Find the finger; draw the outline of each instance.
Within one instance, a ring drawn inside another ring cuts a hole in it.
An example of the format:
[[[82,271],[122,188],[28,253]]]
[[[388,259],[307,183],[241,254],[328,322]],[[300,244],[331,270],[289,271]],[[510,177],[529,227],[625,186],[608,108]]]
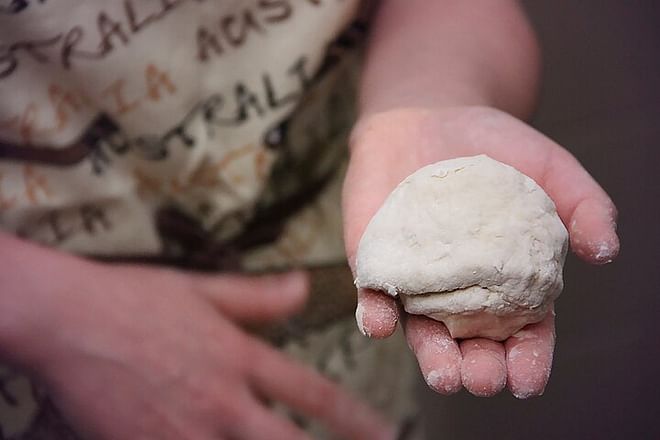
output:
[[[555,204],[559,215],[570,232],[572,249],[582,258],[591,263],[607,263],[616,257],[619,249],[619,242],[616,232],[616,209],[611,199],[573,155],[550,139],[540,134],[530,127],[522,127],[518,121],[502,112],[496,120],[489,111],[486,123],[474,124],[474,119],[470,116],[460,123],[469,123],[473,133],[471,145],[472,152],[485,152],[496,159],[513,166],[536,181],[548,194]],[[509,147],[513,145],[526,145],[523,155],[519,149]],[[460,137],[453,141],[462,141]],[[463,132],[459,128],[456,133]]]
[[[568,229],[573,251],[579,256],[590,263],[601,264],[611,262],[617,255],[619,251],[619,241],[616,231],[617,212],[614,204],[605,192],[572,155],[561,147],[556,146],[552,151],[544,178],[544,188],[555,202],[559,214]]]
[[[379,339],[388,337],[395,331],[399,316],[399,310],[395,299],[383,293],[367,289],[358,289],[358,303],[355,314],[358,327],[363,334],[369,337]]]
[[[611,262],[618,255],[620,245],[616,230],[616,210],[613,204],[609,202],[603,202],[590,198],[581,201],[575,209],[569,224],[569,231],[572,249],[579,256],[589,262],[596,264],[605,264]]]
[[[407,315],[404,324],[407,341],[417,358],[422,375],[429,387],[442,394],[453,394],[461,389],[461,353],[457,344],[443,323],[425,317],[413,315]]]
[[[515,397],[522,399],[542,395],[550,375],[555,341],[554,322],[554,313],[550,312],[543,321],[536,324],[529,325],[512,336],[505,343],[507,368],[508,372],[507,382],[509,389]]]
[[[250,406],[235,424],[229,437],[242,440],[261,440],[265,438],[276,440],[309,440],[310,438],[307,434],[293,423],[278,415],[270,409],[262,406],[255,399]]]
[[[193,277],[193,291],[200,293],[207,298],[224,314],[233,319],[244,322],[265,322],[285,318],[300,310],[305,303],[309,290],[309,279],[307,273],[297,271],[280,274],[252,277],[241,275],[199,276]]]
[[[500,343],[488,339],[480,338],[461,341],[460,348],[462,354],[461,375],[463,386],[471,393],[476,396],[483,397],[490,397],[500,392],[505,387],[507,378],[507,372],[504,346]]]
[[[257,393],[279,401],[304,415],[315,418],[341,437],[349,439],[394,439],[394,429],[389,423],[364,404],[353,397],[338,386],[311,369],[295,362],[265,345],[258,344],[250,379]]]

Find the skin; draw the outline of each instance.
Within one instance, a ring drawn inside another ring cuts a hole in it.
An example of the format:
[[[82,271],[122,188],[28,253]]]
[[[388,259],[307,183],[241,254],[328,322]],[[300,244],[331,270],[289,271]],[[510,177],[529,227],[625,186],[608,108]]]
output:
[[[280,402],[300,413],[318,420],[344,439],[393,439],[393,429],[374,411],[313,370],[296,362],[241,329],[240,324],[282,320],[299,310],[307,298],[308,280],[304,273],[254,277],[231,275],[206,276],[148,267],[99,264],[32,245],[0,233],[0,286],[0,342],[3,358],[27,369],[48,388],[57,406],[81,433],[93,439],[263,439],[266,432],[271,439],[308,439],[299,427],[272,412],[265,402]]]
[[[455,0],[398,2],[393,0],[383,3],[374,27],[362,82],[360,118],[351,138],[351,160],[344,188],[345,242],[350,264],[354,264],[358,243],[369,221],[395,186],[406,177],[423,166],[446,159],[483,154],[512,166],[535,180],[555,202],[559,215],[569,231],[572,250],[587,262],[598,264],[610,262],[618,254],[619,242],[616,232],[616,209],[608,196],[570,153],[520,120],[529,115],[533,107],[539,68],[539,55],[533,34],[516,2],[507,0],[478,0],[467,2]],[[430,387],[443,394],[452,394],[463,387],[476,396],[491,397],[507,387],[516,397],[526,398],[542,394],[549,378],[555,341],[554,313],[550,313],[542,322],[528,326],[502,343],[480,338],[457,341],[452,339],[444,325],[424,317],[406,315],[392,298],[380,292],[360,290],[359,295],[358,327],[372,338],[387,338],[401,321],[411,348],[417,357],[421,372]]]
[[[259,278],[223,275],[211,277],[154,268],[100,264],[42,248],[0,233],[0,355],[30,371],[50,389],[59,407],[81,432],[98,439],[264,439],[307,439],[299,428],[272,413],[263,402],[278,401],[321,421],[344,439],[393,439],[394,429],[370,409],[311,370],[292,361],[240,329],[242,323],[284,319],[300,307],[307,292],[305,276],[299,273]],[[516,3],[510,0],[409,0],[383,0],[374,24],[361,91],[361,114],[351,140],[352,155],[344,196],[346,245],[350,263],[365,226],[394,186],[414,170],[438,160],[483,153],[516,167],[539,182],[552,197],[570,231],[573,250],[588,261],[601,264],[616,256],[615,211],[611,201],[570,154],[514,117],[525,118],[532,108],[538,73],[538,54],[532,34]],[[430,387],[447,394],[464,387],[478,396],[492,396],[506,385],[519,398],[541,394],[549,375],[554,339],[553,315],[501,344],[481,339],[453,341],[443,325],[425,318],[401,315],[394,300],[377,292],[359,291],[360,327],[375,339],[389,336],[400,320]]]
[[[374,137],[368,141],[362,138],[359,148],[355,149],[346,184],[345,210],[352,220],[346,228],[348,250],[353,255],[366,224],[392,189],[407,175],[426,164],[455,157],[485,153],[498,160],[512,165],[537,181],[556,202],[560,217],[569,228],[573,250],[589,262],[599,264],[611,260],[618,250],[618,242],[614,229],[614,206],[603,191],[580,166],[572,156],[553,142],[509,115],[489,108],[466,107],[439,111],[409,110],[379,115],[370,124],[360,136]],[[513,337],[501,344],[483,339],[465,340],[459,343],[450,339],[444,326],[427,318],[411,317],[404,319],[404,326],[423,373],[443,368],[446,363],[454,363],[461,374],[452,375],[443,384],[428,383],[432,388],[447,393],[457,391],[462,383],[473,395],[488,396],[500,392],[505,382],[516,397],[528,397],[541,394],[548,380],[554,345],[554,315],[550,314],[542,323],[526,327],[520,337]],[[399,313],[395,300],[379,292],[363,291],[359,294],[363,320],[361,326],[369,336],[379,338],[386,337],[394,331]],[[426,344],[437,344],[431,336],[418,337],[420,331],[438,334],[442,340],[457,346],[451,357],[419,356],[428,351]],[[390,173],[371,173],[369,179],[365,178],[365,168],[389,169]],[[373,156],[368,148],[379,148],[378,163],[374,164]],[[527,354],[515,361],[510,353],[521,350]],[[540,353],[540,359],[528,354],[533,351]],[[414,132],[416,143],[412,146],[409,141]],[[602,254],[603,247],[610,249],[610,253]],[[396,145],[407,152],[401,155]],[[433,333],[425,327],[436,329]]]

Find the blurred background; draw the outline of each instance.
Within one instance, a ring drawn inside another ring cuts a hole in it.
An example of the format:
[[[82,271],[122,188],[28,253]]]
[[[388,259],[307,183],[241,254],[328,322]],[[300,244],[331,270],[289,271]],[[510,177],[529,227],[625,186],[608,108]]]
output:
[[[465,393],[449,397],[438,396],[420,384],[419,390],[424,407],[428,439],[660,439],[660,1],[584,0],[522,1],[536,29],[544,52],[544,76],[538,111],[533,123],[540,130],[573,152],[615,200],[620,212],[619,231],[622,243],[621,254],[615,263],[602,267],[591,267],[570,255],[565,269],[565,288],[557,308],[557,346],[552,377],[543,397],[520,402],[507,393],[490,399],[479,399]]]

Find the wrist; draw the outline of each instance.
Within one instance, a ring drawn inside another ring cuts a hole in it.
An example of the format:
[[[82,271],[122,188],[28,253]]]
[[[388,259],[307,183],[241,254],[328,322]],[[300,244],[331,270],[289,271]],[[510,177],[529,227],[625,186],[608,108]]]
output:
[[[76,271],[75,266],[84,262],[67,255],[52,251],[5,234],[0,234],[0,284],[2,288],[0,292],[0,355],[11,362],[30,368],[35,368],[59,324],[57,318],[60,308],[66,304],[67,285],[73,285],[73,275]]]
[[[481,123],[485,118],[505,113],[491,106],[481,105],[456,105],[454,106],[443,106],[425,107],[421,106],[401,107],[373,113],[364,112],[360,114],[352,130],[349,143],[352,152],[358,149],[371,148],[382,150],[390,147],[400,149],[402,145],[408,145],[410,149],[414,149],[416,145],[412,144],[413,140],[415,144],[421,144],[430,143],[434,145],[433,149],[442,148],[443,140],[448,138],[457,131],[462,131],[473,128],[475,123]]]
[[[533,110],[540,71],[540,51],[533,30],[529,24],[521,7],[515,1],[495,2],[480,1],[478,7],[471,2],[426,2],[418,0],[413,7],[409,2],[388,1],[383,4],[373,23],[361,82],[360,99],[362,109],[368,113],[379,112],[400,107],[421,107],[488,106],[497,108],[521,118],[527,118]]]
[[[469,80],[465,78],[443,78],[442,87],[438,86],[438,78],[428,72],[424,72],[415,76],[415,81],[392,81],[384,91],[378,83],[371,84],[365,81],[361,84],[360,99],[360,114],[365,116],[403,109],[425,109],[429,110],[468,107],[498,107],[496,92],[490,88],[488,83]]]

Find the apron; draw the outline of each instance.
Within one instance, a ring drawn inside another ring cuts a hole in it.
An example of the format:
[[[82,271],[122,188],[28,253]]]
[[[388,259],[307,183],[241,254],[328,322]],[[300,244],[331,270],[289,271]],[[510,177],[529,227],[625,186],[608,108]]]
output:
[[[382,341],[370,341],[359,333],[354,321],[355,293],[341,238],[340,193],[347,160],[347,134],[355,118],[354,100],[361,46],[366,30],[356,1],[320,2],[307,0],[206,2],[175,0],[109,2],[62,0],[55,2],[12,2],[0,8],[0,228],[23,238],[98,260],[160,264],[191,270],[261,272],[303,267],[312,270],[312,297],[305,311],[281,327],[249,329],[294,357],[314,367],[402,424],[402,431],[413,432],[415,408],[411,393],[417,369],[401,335]],[[0,366],[0,439],[77,439],[44,391],[20,372]],[[332,438],[319,425],[275,407],[318,438]]]

